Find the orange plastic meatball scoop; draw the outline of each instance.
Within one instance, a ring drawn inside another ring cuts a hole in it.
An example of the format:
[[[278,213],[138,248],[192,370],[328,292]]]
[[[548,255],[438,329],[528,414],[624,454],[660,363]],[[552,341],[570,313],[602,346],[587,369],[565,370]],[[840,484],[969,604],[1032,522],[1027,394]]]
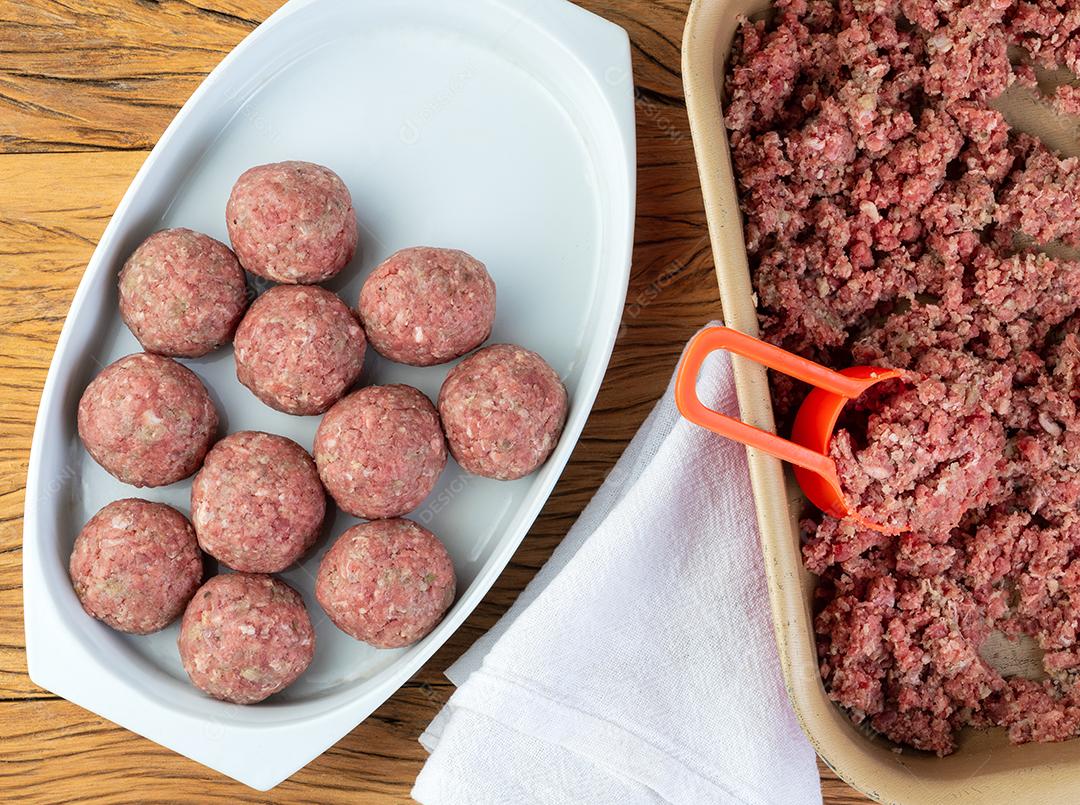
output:
[[[855,512],[845,499],[835,463],[828,453],[834,430],[845,405],[882,381],[899,378],[902,373],[893,369],[870,367],[853,367],[838,372],[727,327],[713,327],[702,331],[690,342],[676,377],[675,398],[680,412],[687,420],[745,445],[756,448],[793,465],[797,481],[809,500],[824,512],[839,518],[851,518],[866,528],[893,534],[899,530],[869,520]],[[698,399],[696,385],[700,369],[707,356],[716,350],[725,350],[807,383],[814,387],[797,412],[790,441],[709,408]]]

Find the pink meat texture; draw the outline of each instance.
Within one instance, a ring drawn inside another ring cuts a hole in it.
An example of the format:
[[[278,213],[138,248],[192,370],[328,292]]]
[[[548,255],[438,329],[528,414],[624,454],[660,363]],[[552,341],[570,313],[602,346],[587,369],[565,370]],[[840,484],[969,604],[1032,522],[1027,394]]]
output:
[[[316,637],[301,595],[283,581],[268,575],[235,573],[215,576],[199,589],[184,613],[178,643],[182,663],[192,682],[199,688],[214,698],[238,704],[257,703],[289,686],[308,668],[314,655]]]
[[[409,520],[391,519],[361,524],[346,531],[323,558],[316,582],[316,595],[320,604],[338,628],[355,638],[379,648],[399,648],[418,641],[436,626],[454,599],[456,582],[453,564],[445,548],[434,534]]]
[[[366,339],[356,317],[337,296],[323,288],[311,286],[277,286],[262,294],[253,304],[237,330],[234,341],[237,378],[266,404],[277,410],[296,415],[313,415],[323,413],[342,397],[361,375],[366,349]]]
[[[495,285],[483,264],[465,252],[449,249],[418,247],[399,251],[378,266],[365,282],[361,292],[358,309],[369,341],[380,354],[397,362],[418,366],[426,366],[448,362],[476,348],[490,335],[495,316],[496,298]]]
[[[320,532],[326,508],[325,494],[312,457],[299,445],[283,436],[246,431],[228,435],[212,448],[193,482],[191,494],[192,521],[202,549],[232,569],[252,573],[271,573],[283,571],[299,560],[314,543]]]
[[[1080,389],[1078,385],[1080,264],[1045,252],[1041,246],[1080,246],[1080,175],[1077,160],[1065,158],[1010,125],[989,104],[1017,80],[1034,90],[1034,66],[1080,68],[1080,16],[1074,4],[1037,0],[839,0],[778,0],[775,19],[741,24],[728,70],[724,106],[764,334],[771,342],[832,366],[879,365],[906,370],[908,380],[863,400],[831,447],[856,507],[906,529],[892,537],[814,514],[805,522],[804,562],[819,576],[816,628],[821,670],[828,694],[853,717],[900,744],[945,755],[955,749],[957,731],[966,726],[1004,726],[1014,742],[1063,740],[1080,734],[1080,516]],[[1045,681],[1004,678],[981,657],[979,648],[992,631],[1034,640],[1044,652]],[[781,420],[789,421],[805,390],[775,378],[774,397]],[[1074,113],[1076,93],[1070,88],[1043,102]]]
[[[305,284],[322,282],[338,274],[354,256],[358,241],[358,223],[349,191],[341,179],[329,169],[309,162],[290,161],[253,167],[240,176],[233,188],[226,206],[226,223],[232,246],[244,268],[261,277],[282,283]]]
[[[854,405],[868,413],[865,424],[837,431],[831,445],[831,454],[837,464],[846,500],[862,517],[891,527],[923,533],[946,533],[958,526],[968,510],[983,508],[1001,496],[1001,477],[1005,469],[1006,432],[1002,424],[973,401],[967,401],[965,389],[913,374],[908,385],[858,401]],[[860,444],[854,432],[863,435]]]
[[[465,470],[474,474],[501,480],[513,480],[530,474],[545,462],[558,442],[568,411],[567,392],[557,374],[538,354],[517,346],[498,344],[479,350],[452,369],[441,388],[438,407],[452,455]]]
[[[368,386],[339,401],[324,417],[315,435],[314,456],[323,482],[341,510],[369,520],[396,517],[414,510],[432,491],[447,461],[447,449],[437,413],[430,400],[416,389],[405,385]]]
[[[229,342],[247,306],[248,299],[245,275],[233,253],[223,244],[205,235],[186,229],[161,230],[147,238],[128,259],[119,275],[119,304],[121,316],[146,351],[173,357],[200,357]]]
[[[105,469],[120,480],[137,487],[156,487],[170,484],[189,476],[197,470],[217,435],[218,415],[204,385],[194,373],[172,359],[146,353],[139,353],[121,358],[101,372],[89,385],[82,396],[78,410],[78,432],[88,452]]]
[[[73,587],[85,611],[115,629],[134,634],[148,634],[161,630],[178,618],[198,588],[203,576],[202,558],[192,526],[182,514],[167,505],[136,499],[125,499],[110,503],[88,521],[76,538],[69,566]]]

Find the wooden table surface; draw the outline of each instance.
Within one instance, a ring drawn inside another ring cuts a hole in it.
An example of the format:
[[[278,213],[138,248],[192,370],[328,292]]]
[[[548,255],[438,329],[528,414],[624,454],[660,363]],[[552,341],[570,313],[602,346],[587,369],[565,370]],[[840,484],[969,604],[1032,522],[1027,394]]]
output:
[[[637,95],[639,185],[636,244],[624,325],[603,388],[576,452],[547,506],[505,572],[463,627],[405,687],[332,749],[272,792],[260,795],[35,687],[26,676],[21,598],[21,522],[29,446],[38,401],[54,345],[85,264],[124,190],[174,113],[216,63],[282,0],[0,0],[0,573],[0,801],[13,802],[376,802],[405,801],[425,756],[416,738],[453,691],[441,672],[498,619],[560,541],[665,387],[684,341],[718,311],[711,256],[682,93],[679,44],[689,0],[585,0],[582,5],[628,29],[632,42]],[[822,767],[826,803],[866,802]]]

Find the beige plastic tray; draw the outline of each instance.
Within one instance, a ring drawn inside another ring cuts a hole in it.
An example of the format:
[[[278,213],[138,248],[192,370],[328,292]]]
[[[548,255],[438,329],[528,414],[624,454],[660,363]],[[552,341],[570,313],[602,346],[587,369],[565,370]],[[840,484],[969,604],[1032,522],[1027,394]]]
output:
[[[799,721],[820,756],[844,780],[877,801],[913,805],[921,803],[1080,803],[1080,742],[1010,746],[1003,730],[967,731],[960,736],[958,751],[945,759],[909,750],[899,753],[887,740],[860,730],[827,698],[817,669],[810,608],[816,578],[802,567],[796,518],[801,506],[800,496],[778,460],[749,448],[749,464],[769,585],[773,619],[786,686]],[[739,16],[765,14],[770,4],[761,0],[694,0],[682,41],[684,87],[707,216],[725,324],[752,335],[758,335],[756,303],[752,288],[726,132],[720,104],[725,65]],[[775,429],[765,371],[759,366],[736,358],[733,368],[743,420],[771,431]],[[1044,109],[1021,97],[1010,99],[1004,112],[1059,150],[1076,153],[1078,142],[1076,126],[1053,120]]]

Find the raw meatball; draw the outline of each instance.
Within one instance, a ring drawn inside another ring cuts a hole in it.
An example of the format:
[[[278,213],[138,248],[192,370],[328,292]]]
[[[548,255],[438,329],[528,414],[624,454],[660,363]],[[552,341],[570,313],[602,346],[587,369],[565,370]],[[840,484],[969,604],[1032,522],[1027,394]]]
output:
[[[191,475],[197,470],[215,438],[218,426],[218,415],[203,383],[193,372],[171,359],[147,353],[138,353],[121,358],[101,372],[88,386],[81,398],[78,411],[78,432],[89,454],[110,473],[122,481],[137,487],[154,487],[168,485]]]
[[[298,560],[316,540],[325,514],[325,494],[313,460],[300,445],[282,436],[250,431],[235,433],[218,442],[208,454],[192,485],[191,500],[192,519],[202,549],[235,570],[256,573],[281,572]]]
[[[177,646],[184,667],[195,686],[217,699],[238,704],[252,704],[263,700],[291,684],[307,669],[314,655],[316,636],[301,596],[285,582],[268,575],[236,573],[213,577],[199,589],[184,614]]]
[[[490,334],[495,317],[496,297],[495,285],[483,264],[463,251],[424,247],[400,250],[377,267],[364,284],[359,301],[360,316],[372,346],[381,354],[397,362],[419,366],[426,366],[447,362],[463,355],[480,345]]]
[[[136,499],[126,499],[110,503],[98,512],[83,528],[76,539],[69,566],[73,587],[85,611],[115,629],[134,634],[148,634],[162,629],[179,617],[199,586],[203,573],[202,559],[192,526],[182,514],[167,505]]]
[[[310,415],[322,413],[337,401],[360,376],[366,349],[366,339],[356,317],[336,295],[320,287],[279,286],[269,290],[257,299],[239,326],[234,343],[238,379],[267,405],[289,414]]]
[[[394,517],[411,511],[425,499],[434,487],[447,461],[447,451],[437,412],[427,397],[413,387],[403,385],[366,387],[343,399],[330,410],[319,425],[314,442],[314,455],[322,481],[341,509],[355,516],[370,519]]]
[[[538,354],[517,346],[502,344],[485,348],[468,357],[450,372],[440,391],[438,407],[452,455],[467,472],[501,480],[513,480],[530,474],[545,462],[557,443],[567,416],[568,402],[567,392],[555,371]]]
[[[161,230],[145,240],[125,263],[119,278],[119,309],[124,321],[147,351],[174,357],[200,357],[230,341],[248,303],[246,280],[242,269],[230,248],[210,237],[185,228]]]
[[[454,600],[456,582],[453,564],[444,546],[434,534],[409,520],[393,519],[362,524],[347,530],[323,558],[316,582],[316,598],[336,626],[351,636],[379,648],[399,648],[418,641],[435,627]]]
[[[317,283],[336,275],[354,256],[358,240],[358,225],[350,194],[340,177],[325,167],[307,162],[290,161],[253,167],[242,174],[232,189],[226,208],[227,227],[232,244],[244,268],[259,276],[282,283]]]

